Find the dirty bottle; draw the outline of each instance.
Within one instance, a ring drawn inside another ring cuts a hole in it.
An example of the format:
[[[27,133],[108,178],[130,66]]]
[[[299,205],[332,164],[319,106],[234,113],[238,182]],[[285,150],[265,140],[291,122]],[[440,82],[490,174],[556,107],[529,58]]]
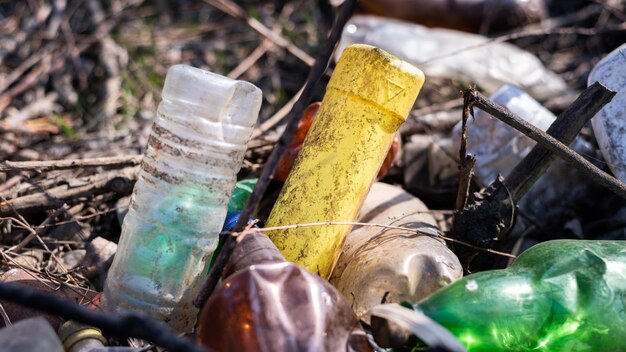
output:
[[[224,222],[228,204],[253,126],[257,118],[261,102],[261,91],[250,83],[234,80],[189,66],[175,65],[168,71],[156,117],[148,142],[141,168],[131,199],[128,213],[124,220],[119,246],[106,280],[102,301],[106,309],[116,311],[142,311],[157,319],[165,321],[176,332],[188,332],[193,328],[197,311],[191,303],[207,274],[206,268],[217,245],[219,232]]]
[[[231,198],[228,205],[228,210],[221,232],[232,230],[236,224],[240,216],[241,212],[248,200],[258,180],[257,178],[238,181],[236,184]],[[213,267],[222,249],[226,234],[220,234],[217,247],[215,250],[208,267],[209,272]]]
[[[346,49],[331,78],[319,111],[309,131],[293,168],[266,223],[266,227],[330,221],[354,221],[372,183],[391,145],[395,133],[408,114],[423,84],[424,76],[420,70],[380,49],[367,45],[356,44]],[[269,236],[286,258],[323,277],[328,278],[341,250],[344,238],[351,229],[351,225],[330,225],[324,226],[268,231]]]
[[[429,77],[440,77],[475,83],[490,95],[504,84],[511,84],[521,88],[537,99],[546,99],[563,94],[567,87],[563,79],[545,67],[536,56],[511,44],[505,43],[487,43],[490,39],[480,35],[439,28],[432,29],[416,24],[381,17],[360,15],[352,18],[344,28],[341,40],[335,53],[335,58],[340,58],[343,49],[354,43],[362,43],[376,46],[388,51],[392,54],[417,66]]]
[[[441,289],[417,304],[415,308],[451,331],[469,351],[626,351],[626,241],[555,240],[538,244],[521,254],[508,269],[480,272],[466,277]]]
[[[292,263],[286,262],[276,247],[267,236],[261,233],[248,233],[237,245],[224,272],[224,282],[211,296],[204,307],[199,322],[198,338],[201,344],[213,351],[366,351],[370,350],[354,312],[332,285],[319,277]]]
[[[436,238],[439,232],[435,220],[421,201],[398,187],[383,183],[375,182],[372,187],[362,207],[357,221],[420,230],[421,234],[414,231],[391,228],[356,226],[346,238],[341,255],[333,272],[330,281],[342,294],[360,318],[368,318],[364,315],[373,307],[383,302],[398,303],[405,301],[416,303],[438,289],[461,278],[463,271],[458,259],[446,245],[442,239]]]
[[[594,133],[603,156],[613,174],[623,182],[626,182],[626,72],[626,43],[614,50],[597,64],[591,72],[588,78],[588,85],[591,86],[594,82],[599,82],[616,91],[617,95],[594,116],[592,123]]]
[[[316,102],[309,105],[303,114],[293,138],[279,161],[277,169],[274,175],[274,180],[284,183],[288,176],[302,147],[305,138],[320,107],[321,102]],[[391,146],[377,174],[376,179],[379,180],[385,176],[389,170],[397,155],[399,155],[401,147],[401,139],[397,132]]]

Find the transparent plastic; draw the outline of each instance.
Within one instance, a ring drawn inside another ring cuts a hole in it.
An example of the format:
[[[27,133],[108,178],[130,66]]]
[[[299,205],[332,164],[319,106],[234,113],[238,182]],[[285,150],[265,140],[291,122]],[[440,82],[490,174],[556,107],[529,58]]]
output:
[[[536,56],[511,44],[505,43],[486,43],[490,39],[483,36],[446,29],[432,29],[416,24],[374,16],[354,16],[345,27],[335,57],[338,61],[343,49],[352,44],[361,43],[376,46],[388,51],[392,54],[417,66],[429,77],[441,77],[471,82],[480,86],[488,93],[492,93],[504,84],[517,85],[537,99],[545,99],[562,94],[566,87],[565,82],[557,75],[546,68]]]
[[[506,177],[510,172],[530,151],[535,146],[536,142],[498,119],[479,109],[475,109],[475,118],[468,119],[468,134],[467,147],[469,152],[477,157],[475,172],[478,179],[483,185],[488,185],[500,174]],[[531,124],[545,132],[555,120],[556,116],[519,88],[506,84],[490,96],[491,100],[502,105]],[[460,150],[461,121],[453,129],[454,150]]]
[[[224,222],[229,201],[253,126],[257,118],[261,102],[261,91],[250,83],[234,80],[189,66],[175,65],[168,71],[156,117],[148,142],[140,172],[123,225],[119,246],[105,284],[102,303],[106,309],[116,311],[141,311],[165,322],[177,332],[189,332],[195,324],[197,310],[191,303],[207,273],[206,268],[217,245],[219,232]]]
[[[597,81],[616,91],[617,95],[595,115],[592,121],[593,130],[602,154],[613,174],[623,182],[626,182],[626,43],[613,51],[596,65],[588,77],[588,84],[591,85]]]
[[[458,259],[441,239],[436,238],[439,232],[436,222],[426,206],[420,200],[398,187],[378,182],[373,184],[359,214],[357,222],[403,227],[422,230],[425,234],[393,228],[356,226],[346,238],[341,255],[333,272],[330,281],[342,294],[360,319],[369,320],[366,314],[369,310],[383,301],[389,303],[400,303],[404,301],[415,303],[442,287],[462,278],[463,271]]]

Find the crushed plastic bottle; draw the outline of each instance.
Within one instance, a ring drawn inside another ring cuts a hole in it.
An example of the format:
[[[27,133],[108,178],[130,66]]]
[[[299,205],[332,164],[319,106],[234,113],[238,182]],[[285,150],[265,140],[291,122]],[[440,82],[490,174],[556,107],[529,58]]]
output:
[[[346,49],[333,74],[327,88],[327,92],[294,166],[266,223],[266,227],[332,221],[354,221],[362,204],[387,153],[397,130],[408,114],[423,84],[424,76],[420,70],[396,58],[382,50],[368,45],[353,45]],[[329,225],[268,231],[268,234],[286,258],[323,277],[328,278],[340,253],[344,239],[352,225]]]
[[[475,118],[468,119],[468,135],[467,144],[468,152],[476,157],[475,174],[482,185],[488,185],[497,178],[498,174],[506,177],[515,166],[532,150],[536,142],[498,119],[479,109],[475,109]],[[556,116],[519,88],[506,84],[490,96],[490,100],[502,105],[531,124],[545,132],[555,120]],[[454,149],[459,151],[461,138],[461,121],[453,128],[453,135]]]
[[[118,249],[108,275],[103,295],[103,305],[107,310],[120,311],[128,310],[142,311],[157,319],[165,321],[174,331],[187,332],[194,327],[197,310],[191,303],[206,275],[206,268],[218,241],[218,236],[226,215],[228,204],[253,126],[257,118],[261,102],[261,91],[250,83],[232,80],[219,75],[183,65],[175,65],[168,71],[156,117],[144,156],[141,169],[123,225]]]
[[[495,32],[509,30],[531,23],[538,22],[546,17],[547,11],[544,0],[412,0],[361,0],[360,5],[369,12],[376,15],[401,19],[418,23],[430,27],[441,27],[477,33],[482,32]]]
[[[626,351],[626,242],[611,241],[557,240],[538,244],[520,255],[508,269],[476,273],[443,288],[419,303],[415,308],[451,331],[470,351]]]
[[[361,209],[357,222],[404,227],[423,231],[427,234],[417,234],[411,231],[378,227],[356,226],[347,237],[342,251],[330,281],[343,295],[361,319],[366,318],[365,314],[373,307],[384,301],[388,303],[416,302],[440,288],[453,282],[462,277],[463,270],[457,258],[446,246],[443,240],[436,238],[438,231],[435,220],[421,201],[398,187],[383,183],[374,183]]]
[[[511,44],[505,43],[486,43],[490,39],[483,36],[446,29],[432,29],[416,24],[374,16],[354,16],[345,27],[334,58],[339,59],[344,48],[354,43],[362,43],[377,46],[421,68],[428,77],[442,77],[475,83],[491,94],[504,84],[510,84],[520,87],[536,99],[545,99],[563,94],[567,88],[565,82],[557,75],[546,68],[536,56]]]
[[[225,277],[223,284],[213,293],[203,309],[197,336],[202,345],[214,351],[367,351],[371,350],[363,333],[360,329],[358,320],[351,308],[336,289],[325,280],[292,263],[287,262],[267,236],[261,233],[246,235],[235,249],[224,273]]]
[[[617,92],[616,96],[596,114],[592,120],[592,124],[595,136],[601,151],[609,167],[615,176],[623,182],[626,182],[626,44],[623,44],[613,51],[598,63],[591,72],[588,78],[588,84],[589,86],[598,81]]]

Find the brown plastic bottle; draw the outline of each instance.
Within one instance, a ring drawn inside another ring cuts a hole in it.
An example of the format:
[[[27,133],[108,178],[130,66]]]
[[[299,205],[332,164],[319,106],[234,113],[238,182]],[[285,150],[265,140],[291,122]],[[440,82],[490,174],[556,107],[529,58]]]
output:
[[[321,278],[294,264],[286,261],[268,237],[263,233],[246,235],[236,248],[224,273],[226,278],[222,285],[215,291],[203,309],[200,319],[198,338],[201,344],[211,350],[222,351],[371,351],[370,347],[351,308],[335,288]]]

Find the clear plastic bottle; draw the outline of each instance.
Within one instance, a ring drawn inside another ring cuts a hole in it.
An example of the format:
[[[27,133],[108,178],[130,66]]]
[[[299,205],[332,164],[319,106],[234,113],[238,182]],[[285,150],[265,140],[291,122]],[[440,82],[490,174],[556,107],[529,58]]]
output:
[[[478,179],[483,185],[488,185],[497,178],[498,174],[506,177],[519,162],[532,150],[536,142],[489,114],[479,109],[475,109],[475,118],[468,119],[468,138],[467,143],[468,151],[477,158],[475,172]],[[502,105],[531,124],[545,132],[556,119],[556,116],[523,91],[515,86],[505,85],[490,96],[491,100]],[[453,129],[454,150],[459,150],[460,145],[462,125],[460,121]]]
[[[395,228],[356,226],[346,238],[341,255],[333,272],[330,281],[346,299],[359,318],[370,321],[366,314],[370,309],[384,301],[388,303],[399,303],[406,301],[415,303],[437,290],[461,278],[463,271],[458,259],[446,245],[444,241],[436,237],[439,232],[435,220],[424,203],[402,189],[385,183],[375,182],[372,187],[362,207],[357,221],[367,223],[419,229],[431,235],[420,234]]]
[[[142,311],[166,323],[177,332],[189,332],[195,324],[197,310],[191,303],[206,275],[206,268],[217,245],[219,232],[224,222],[229,201],[253,126],[256,121],[261,103],[261,91],[250,83],[234,80],[189,66],[177,65],[169,69],[164,86],[162,96],[138,178],[124,222],[118,250],[108,275],[103,294],[103,307],[115,311]]]
[[[388,51],[399,58],[419,67],[427,77],[442,77],[472,82],[485,89],[488,93],[492,93],[504,84],[518,85],[536,99],[545,99],[562,94],[567,88],[565,82],[557,75],[546,68],[536,56],[511,44],[505,43],[487,43],[490,39],[483,36],[457,31],[437,28],[431,29],[423,26],[402,21],[373,16],[355,16],[346,25],[335,56],[338,60],[344,48],[356,42],[376,46]]]

